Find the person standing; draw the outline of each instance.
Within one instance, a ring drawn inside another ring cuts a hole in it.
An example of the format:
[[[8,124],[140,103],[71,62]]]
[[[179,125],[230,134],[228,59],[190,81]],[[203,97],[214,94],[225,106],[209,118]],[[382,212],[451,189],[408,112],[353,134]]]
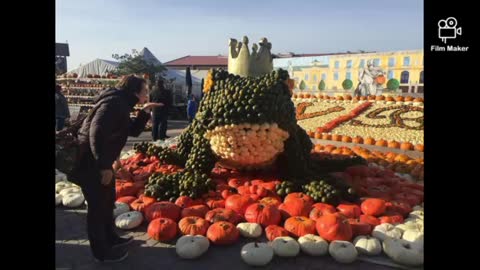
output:
[[[193,123],[192,122],[195,117],[196,111],[197,113],[198,105],[196,99],[194,95],[191,95],[191,97],[188,102],[187,105],[187,116],[189,123]]]
[[[164,106],[154,108],[152,115],[152,137],[153,141],[164,140],[170,137],[166,135],[168,122],[168,112],[172,104],[172,95],[170,90],[165,88],[164,81],[160,78],[157,82],[156,86],[150,94],[150,102],[158,103],[162,103]]]
[[[55,101],[56,131],[59,131],[63,129],[65,125],[65,122],[69,120],[70,116],[70,113],[67,100],[63,94],[61,92],[62,88],[60,85],[56,85],[55,90]]]
[[[80,154],[79,162],[68,176],[69,180],[79,185],[88,203],[87,222],[88,237],[93,255],[96,261],[105,262],[116,262],[121,261],[127,257],[128,253],[123,247],[132,242],[133,238],[122,238],[115,233],[113,213],[115,198],[115,183],[114,168],[118,168],[119,164],[118,159],[121,152],[126,143],[128,136],[138,137],[143,131],[150,116],[151,109],[163,105],[156,103],[146,103],[148,98],[148,87],[144,79],[130,75],[123,78],[117,87],[102,91],[95,101],[95,105],[92,112],[83,122],[78,134]],[[136,104],[143,104],[143,108],[138,114],[136,118],[130,119],[130,113]]]

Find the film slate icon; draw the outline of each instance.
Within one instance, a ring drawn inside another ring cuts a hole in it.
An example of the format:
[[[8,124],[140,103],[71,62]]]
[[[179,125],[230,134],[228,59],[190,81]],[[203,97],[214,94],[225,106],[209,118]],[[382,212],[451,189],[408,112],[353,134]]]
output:
[[[438,35],[439,33],[439,37],[445,44],[447,41],[447,39],[455,39],[458,35],[462,35],[462,31],[461,27],[457,27],[457,21],[454,17],[450,17],[444,20],[443,19],[438,22],[439,30]]]

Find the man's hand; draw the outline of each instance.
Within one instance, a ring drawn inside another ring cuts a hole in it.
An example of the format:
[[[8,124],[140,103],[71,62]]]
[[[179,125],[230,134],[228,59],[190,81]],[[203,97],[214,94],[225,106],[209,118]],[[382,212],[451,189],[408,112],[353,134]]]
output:
[[[108,186],[112,180],[113,178],[113,170],[109,169],[105,170],[101,170],[101,184],[105,186]]]
[[[157,107],[164,106],[164,104],[162,103],[156,103],[148,102],[150,103],[145,103],[142,109],[147,113],[150,113],[152,109],[152,108]]]

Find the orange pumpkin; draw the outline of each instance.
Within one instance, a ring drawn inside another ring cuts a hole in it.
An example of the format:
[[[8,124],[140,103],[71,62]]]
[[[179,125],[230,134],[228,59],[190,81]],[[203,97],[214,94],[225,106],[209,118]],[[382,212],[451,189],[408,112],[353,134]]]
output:
[[[192,201],[193,201],[190,197],[186,196],[179,196],[175,202],[176,205],[182,208],[184,208],[192,206]]]
[[[160,218],[167,218],[172,220],[175,221],[179,220],[181,212],[180,207],[170,202],[164,201],[160,202],[157,202],[145,207],[145,217],[148,221],[152,221],[153,219]]]
[[[412,101],[417,102],[422,102],[423,104],[424,100],[423,98],[416,98]]]
[[[281,204],[281,202],[278,198],[272,197],[263,197],[259,202],[259,203],[267,205],[271,205],[277,207]]]
[[[287,195],[284,200],[284,203],[287,203],[291,201],[297,200],[301,200],[311,205],[313,205],[314,201],[313,198],[308,195],[305,194],[300,192],[295,192]]]
[[[310,131],[307,132],[307,133],[310,138],[314,138],[315,134],[315,132],[310,130]]]
[[[228,209],[232,210],[236,212],[241,215],[244,215],[247,208],[247,207],[255,202],[251,197],[236,194],[229,197],[225,200],[225,208]]]
[[[123,196],[125,197],[121,197],[116,200],[116,202],[120,202],[125,203],[129,205],[134,201],[138,199],[137,198],[133,196]]]
[[[283,203],[277,208],[279,209],[283,219],[286,219],[293,216],[301,216],[308,217],[312,207],[312,204],[303,200],[292,200],[287,203]]]
[[[178,224],[180,232],[184,235],[200,235],[205,236],[210,224],[208,221],[200,217],[196,216],[189,216],[181,219]]]
[[[358,136],[352,139],[353,144],[354,143],[361,144],[363,144],[363,138]]]
[[[369,137],[364,140],[364,144],[370,145],[374,145],[375,143],[375,139],[374,139],[370,137]]]
[[[402,96],[396,96],[395,99],[395,101],[399,102],[403,102],[404,101],[404,97]]]
[[[353,235],[352,229],[350,224],[343,214],[335,213],[331,214],[324,215],[318,218],[316,222],[316,228],[319,236],[328,241],[340,240],[345,241],[350,241]]]
[[[374,95],[370,95],[369,97],[368,95],[368,100],[374,101],[376,98],[376,96]]]
[[[319,132],[315,132],[314,137],[316,139],[322,139],[322,133]]]
[[[218,196],[216,197],[206,199],[206,204],[210,209],[223,208],[225,207],[225,199],[222,198],[224,197]],[[247,187],[243,187],[247,189],[249,188]]]
[[[293,98],[298,98],[298,95],[297,94],[293,94]]]
[[[336,100],[341,101],[345,100],[344,99],[343,96],[338,96],[337,95]]]
[[[354,154],[354,153],[351,149],[347,148],[343,148],[342,151],[342,153],[340,154],[348,156],[353,156]]]
[[[342,137],[342,142],[350,143],[352,142],[352,138],[350,136],[344,135]]]
[[[131,209],[135,211],[144,212],[146,207],[153,203],[149,202],[144,202],[143,197],[135,200],[130,204]]]
[[[332,214],[338,211],[331,205],[323,203],[317,203],[312,206],[313,207],[309,215],[309,218],[313,220],[315,220],[319,218],[321,216],[328,214]]]
[[[168,241],[172,240],[176,237],[177,233],[177,224],[172,220],[168,218],[159,218],[152,220],[148,226],[147,233],[149,236],[155,240],[160,241]]]
[[[398,148],[400,147],[400,143],[394,140],[395,141],[392,141],[388,142],[388,147],[393,148]]]
[[[208,228],[207,233],[207,237],[213,244],[220,245],[229,245],[234,243],[238,240],[239,236],[239,232],[235,225],[229,222],[224,221],[220,221],[213,224]]]
[[[367,97],[363,96],[362,97],[361,95],[360,100],[365,101],[363,100],[367,100]]]
[[[278,225],[281,220],[281,216],[280,212],[276,206],[265,204],[260,203],[256,203],[251,205],[246,209],[245,214],[245,218],[247,222],[256,223],[260,224],[261,226],[266,227],[270,225]]]
[[[342,135],[337,134],[333,134],[332,136],[332,140],[335,141],[341,141],[342,139]]]
[[[202,219],[209,210],[209,208],[205,205],[194,205],[196,206],[192,206],[182,209],[181,212],[181,218],[194,216],[198,217],[202,217]]]
[[[414,100],[415,99],[411,96],[408,96],[404,98],[405,101],[410,102]]]
[[[329,152],[331,152],[337,148],[336,146],[332,145],[327,145],[324,147],[324,151]]]
[[[347,94],[346,96],[345,94],[345,100],[352,100],[352,96]]]
[[[409,160],[410,160],[410,157],[404,154],[398,154],[394,159],[394,161],[398,162],[405,163]]]
[[[404,142],[400,145],[400,149],[403,150],[414,150],[414,147],[412,143],[408,142]]]
[[[329,153],[333,155],[338,155],[342,154],[342,149],[338,148],[336,149],[334,149],[334,150]]]
[[[319,152],[323,150],[323,146],[319,144],[317,144],[316,146],[315,144],[314,150],[315,152]]]
[[[377,141],[376,141],[375,145],[378,146],[384,147],[388,146],[388,144],[386,140],[381,139]]]
[[[357,102],[361,99],[359,97],[355,97],[352,99],[354,102]]]
[[[236,224],[240,222],[241,218],[238,214],[231,210],[221,208],[217,208],[210,211],[206,213],[205,218],[205,219],[211,223],[214,223],[220,221],[227,221]]]
[[[392,97],[390,96],[388,96],[387,98],[386,96],[386,101],[392,102],[396,100]]]
[[[381,75],[379,77],[378,75],[375,79],[376,83],[380,85],[384,84],[386,80],[385,76]]]
[[[265,231],[266,237],[269,241],[273,241],[273,240],[278,237],[289,236],[289,232],[284,228],[280,226],[276,225],[270,225],[265,228]]]
[[[315,234],[316,229],[315,226],[316,225],[315,221],[303,216],[294,216],[296,217],[291,217],[286,220],[284,224],[284,228],[293,236],[298,238],[307,234]]]
[[[309,93],[307,93],[303,96],[306,98],[311,98],[311,94]]]
[[[416,145],[415,146],[415,150],[417,151],[424,152],[424,145],[422,144],[418,144]]]
[[[381,95],[377,96],[376,96],[375,100],[378,101],[384,101],[385,100],[385,96]]]
[[[322,140],[330,140],[332,139],[332,135],[327,133],[323,133],[321,137]]]

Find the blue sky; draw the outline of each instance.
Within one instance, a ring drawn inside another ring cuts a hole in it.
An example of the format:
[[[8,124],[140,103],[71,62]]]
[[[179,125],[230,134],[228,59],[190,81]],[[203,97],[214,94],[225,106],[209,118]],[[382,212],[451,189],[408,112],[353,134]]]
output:
[[[68,59],[68,69],[70,70],[97,58],[110,59],[113,53],[130,53],[132,49],[140,50],[146,46],[162,63],[187,55],[210,55],[227,54],[229,37],[240,39],[246,34],[252,44],[265,35],[272,43],[272,52],[319,53],[365,50],[385,51],[423,48],[423,1],[419,0],[388,1],[382,0],[249,0],[237,1],[215,0],[56,0],[56,42],[68,41],[71,55]]]

